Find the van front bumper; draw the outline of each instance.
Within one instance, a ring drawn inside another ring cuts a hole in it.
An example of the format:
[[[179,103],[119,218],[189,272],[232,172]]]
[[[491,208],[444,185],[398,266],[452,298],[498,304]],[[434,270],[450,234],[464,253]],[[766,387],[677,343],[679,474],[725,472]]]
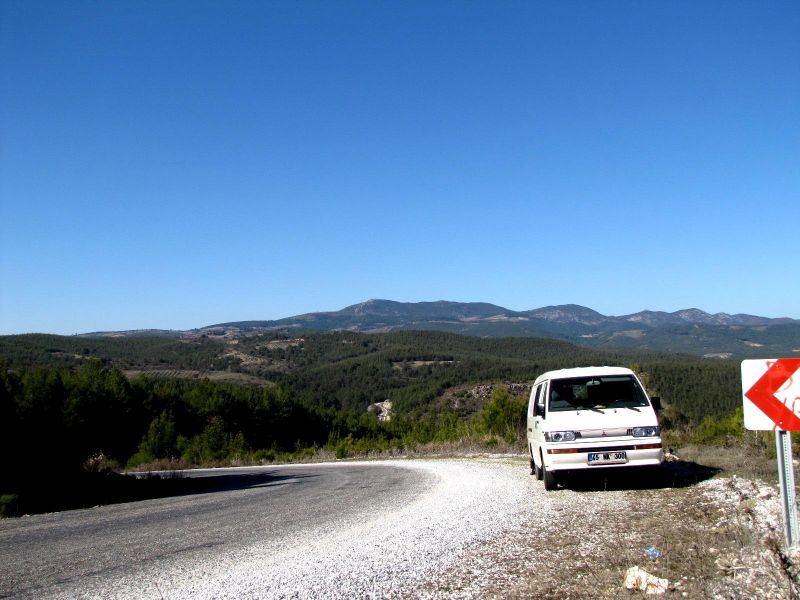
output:
[[[600,443],[576,444],[551,444],[544,447],[546,468],[552,471],[589,469],[594,470],[608,468],[654,466],[660,465],[664,460],[664,453],[661,440],[652,438],[637,438],[629,440]],[[590,454],[620,453],[625,452],[626,462],[590,464],[589,459]]]

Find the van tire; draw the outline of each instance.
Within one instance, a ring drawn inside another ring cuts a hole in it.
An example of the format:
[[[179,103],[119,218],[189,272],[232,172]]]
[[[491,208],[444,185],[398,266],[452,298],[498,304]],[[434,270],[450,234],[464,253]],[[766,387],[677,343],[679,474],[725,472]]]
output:
[[[540,468],[536,465],[533,454],[532,448],[529,443],[530,462],[531,470],[531,474],[535,476],[537,480],[542,480],[542,473]]]
[[[543,461],[541,471],[542,469],[542,477],[544,482],[544,486],[545,490],[550,491],[555,490],[557,487],[556,477],[554,472],[547,470],[546,466]]]

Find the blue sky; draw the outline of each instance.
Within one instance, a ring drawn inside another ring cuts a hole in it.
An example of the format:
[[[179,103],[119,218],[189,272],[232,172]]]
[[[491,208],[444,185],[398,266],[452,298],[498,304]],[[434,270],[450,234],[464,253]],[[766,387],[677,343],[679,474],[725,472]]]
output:
[[[800,318],[800,280],[796,267],[800,196],[800,4],[794,2],[479,2],[475,1],[51,2],[3,0],[0,9],[0,333],[41,332],[65,333],[142,328],[188,328],[234,320],[279,318],[309,311],[334,310],[368,299],[486,301],[518,310],[575,302],[615,316],[645,309],[673,311],[684,308]]]

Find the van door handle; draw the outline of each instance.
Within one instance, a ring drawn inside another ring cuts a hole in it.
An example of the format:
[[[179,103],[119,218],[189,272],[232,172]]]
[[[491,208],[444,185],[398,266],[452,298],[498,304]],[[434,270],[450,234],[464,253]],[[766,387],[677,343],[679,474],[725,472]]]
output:
[[[532,428],[528,428],[528,431],[531,432],[534,430]]]

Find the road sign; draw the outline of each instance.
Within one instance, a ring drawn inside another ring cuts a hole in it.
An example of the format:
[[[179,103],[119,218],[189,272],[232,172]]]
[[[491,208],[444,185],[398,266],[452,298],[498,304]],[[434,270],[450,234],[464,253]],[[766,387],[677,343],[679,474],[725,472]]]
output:
[[[748,430],[785,431],[800,431],[800,358],[785,358],[781,359],[763,359],[742,361],[742,375],[744,425]]]
[[[778,462],[779,480],[786,541],[788,549],[797,549],[800,542],[800,534],[795,497],[794,470],[792,458],[790,431],[800,431],[800,358],[745,360],[741,364],[743,399],[744,425],[749,430],[774,430],[776,438],[776,450]]]
[[[776,431],[776,449],[778,466],[780,494],[787,547],[791,549],[796,549],[800,540],[800,527],[798,527],[798,519],[796,505],[794,475],[794,467],[792,458],[791,441],[790,433],[786,431]]]

